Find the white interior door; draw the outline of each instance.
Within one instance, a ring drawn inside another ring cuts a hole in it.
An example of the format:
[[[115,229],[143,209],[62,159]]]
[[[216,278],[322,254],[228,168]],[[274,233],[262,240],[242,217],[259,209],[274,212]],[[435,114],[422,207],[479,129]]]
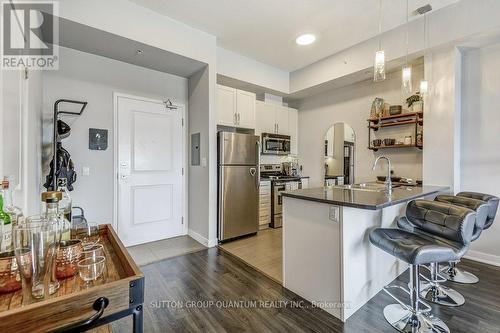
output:
[[[117,220],[118,234],[123,243],[128,246],[159,240],[184,234],[183,221],[183,209],[184,205],[183,182],[184,141],[183,136],[183,112],[181,108],[174,110],[167,109],[163,103],[118,95],[116,99],[118,142],[117,166],[118,170],[118,213]]]

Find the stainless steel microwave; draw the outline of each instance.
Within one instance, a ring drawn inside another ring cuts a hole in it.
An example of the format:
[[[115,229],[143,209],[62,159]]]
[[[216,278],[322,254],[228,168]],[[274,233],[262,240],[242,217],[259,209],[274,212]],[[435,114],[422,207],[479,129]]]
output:
[[[291,151],[291,140],[290,136],[268,133],[262,133],[262,153],[268,155],[289,155]]]

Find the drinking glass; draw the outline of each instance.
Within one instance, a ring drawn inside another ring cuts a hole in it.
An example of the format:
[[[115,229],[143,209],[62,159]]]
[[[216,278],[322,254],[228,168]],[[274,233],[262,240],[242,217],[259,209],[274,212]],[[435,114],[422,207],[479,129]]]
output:
[[[56,267],[56,278],[62,280],[73,276],[77,274],[78,270],[77,264],[81,257],[83,248],[81,241],[76,239],[74,240],[69,240],[61,241],[59,248],[57,252],[55,269]]]
[[[49,285],[51,274],[51,269],[56,251],[57,241],[56,237],[57,233],[57,226],[52,223],[31,223],[29,224],[22,224],[15,226],[13,231],[14,241],[14,251],[23,282],[23,303],[28,304],[32,298],[37,299],[42,299],[47,296],[49,289]]]
[[[93,281],[97,280],[103,273],[106,265],[106,261],[105,257],[100,256],[93,258],[86,258],[79,261],[78,264],[79,274],[82,280],[84,280],[88,284]]]
[[[60,251],[60,245],[62,234],[64,227],[59,222],[46,220],[42,215],[33,215],[27,217],[21,225],[30,226],[43,225],[49,227],[55,228],[56,238],[56,246],[54,256],[50,267],[50,271],[49,294],[51,295],[55,293],[60,287],[60,283],[57,277],[56,260],[57,253]]]
[[[99,244],[95,244],[94,246],[88,247],[82,251],[82,254],[81,259],[92,258],[101,257],[105,257],[105,254],[103,245]]]
[[[76,239],[82,240],[82,245],[84,249],[89,248],[95,245],[99,242],[100,238],[99,233],[99,225],[96,223],[81,223],[73,226],[72,235],[74,234]]]

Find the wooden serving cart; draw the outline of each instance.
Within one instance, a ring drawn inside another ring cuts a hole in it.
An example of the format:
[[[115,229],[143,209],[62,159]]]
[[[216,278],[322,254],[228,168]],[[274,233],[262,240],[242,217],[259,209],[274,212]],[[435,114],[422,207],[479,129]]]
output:
[[[131,315],[133,319],[133,332],[143,333],[144,276],[132,259],[112,228],[110,224],[100,226],[100,243],[104,246],[106,261],[106,270],[102,278],[88,285],[77,275],[73,277],[60,281],[61,285],[56,293],[43,300],[28,304],[23,304],[22,290],[9,294],[0,295],[0,332],[82,332],[93,329]]]

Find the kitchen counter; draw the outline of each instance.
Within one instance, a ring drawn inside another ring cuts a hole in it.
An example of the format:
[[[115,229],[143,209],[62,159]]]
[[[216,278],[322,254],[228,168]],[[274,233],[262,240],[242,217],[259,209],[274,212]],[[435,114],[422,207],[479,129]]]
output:
[[[284,287],[317,305],[344,322],[388,284],[406,270],[406,264],[372,245],[369,240],[369,233],[376,228],[397,228],[396,222],[399,216],[404,216],[407,202],[417,198],[433,200],[438,193],[449,188],[436,186],[410,187],[395,187],[390,198],[382,191],[377,192],[372,189],[362,188],[347,189],[339,187],[302,189],[283,193],[283,279]]]
[[[446,187],[432,186],[415,187],[415,186],[403,186],[394,188],[393,193],[391,197],[387,197],[383,191],[379,192],[356,189],[345,189],[332,187],[326,188],[314,188],[298,190],[287,192],[283,192],[282,196],[330,204],[363,209],[376,210],[412,200],[421,197],[434,194],[447,189]]]

